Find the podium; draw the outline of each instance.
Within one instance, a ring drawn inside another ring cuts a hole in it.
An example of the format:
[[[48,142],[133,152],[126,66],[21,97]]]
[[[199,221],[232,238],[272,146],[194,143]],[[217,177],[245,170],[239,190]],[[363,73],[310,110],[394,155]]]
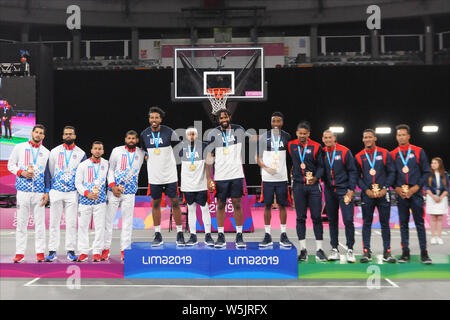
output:
[[[135,242],[125,250],[124,278],[193,279],[298,279],[297,251],[295,246],[288,248],[280,247],[278,241],[268,248],[259,248],[258,242],[247,242],[247,248],[237,249],[234,242],[227,242],[224,248],[209,247],[201,242],[194,246],[177,247],[175,242],[165,243],[159,247],[152,247],[150,242]]]

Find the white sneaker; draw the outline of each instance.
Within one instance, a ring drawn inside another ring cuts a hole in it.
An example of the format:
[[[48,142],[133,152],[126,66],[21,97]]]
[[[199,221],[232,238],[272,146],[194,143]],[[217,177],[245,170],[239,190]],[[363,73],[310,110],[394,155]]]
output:
[[[328,261],[335,261],[340,260],[340,256],[338,250],[335,248],[333,248],[330,253],[328,257]]]
[[[347,252],[347,262],[351,263],[355,263],[356,261],[355,257],[353,253],[353,250],[352,249],[348,249]]]
[[[436,237],[432,237],[430,242],[433,246],[433,244],[437,244],[437,238]]]
[[[443,245],[444,243],[442,238],[437,238],[437,242],[439,245]]]

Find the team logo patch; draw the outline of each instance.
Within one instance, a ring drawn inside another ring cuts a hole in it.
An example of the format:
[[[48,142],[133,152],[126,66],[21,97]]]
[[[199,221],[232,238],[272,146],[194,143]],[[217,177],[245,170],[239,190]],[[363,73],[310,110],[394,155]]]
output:
[[[138,160],[139,158],[139,156],[135,156],[135,159]]]
[[[104,170],[104,166],[102,164],[101,169],[102,170]]]
[[[306,152],[307,154],[311,154],[311,149],[307,149]]]
[[[410,157],[410,159],[415,157],[414,154],[410,154],[409,159]]]
[[[341,160],[341,155],[336,155],[335,158],[335,160]]]
[[[77,157],[77,155],[75,154],[73,154],[73,159],[76,159]]]
[[[380,155],[376,157],[376,160],[382,160],[382,156]]]
[[[39,156],[42,157],[43,157],[43,153],[39,153]]]

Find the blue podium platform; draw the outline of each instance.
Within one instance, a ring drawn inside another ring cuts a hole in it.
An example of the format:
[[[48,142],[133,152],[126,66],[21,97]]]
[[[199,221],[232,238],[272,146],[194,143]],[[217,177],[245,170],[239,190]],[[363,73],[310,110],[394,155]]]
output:
[[[165,243],[159,247],[151,247],[151,242],[135,242],[125,250],[124,278],[193,279],[298,279],[297,252],[295,246],[288,248],[280,247],[278,242],[267,248],[259,248],[257,242],[247,242],[247,248],[237,249],[234,242],[227,242],[226,247],[220,249],[207,246],[203,243],[199,243],[195,246],[189,247],[177,247],[174,242]]]

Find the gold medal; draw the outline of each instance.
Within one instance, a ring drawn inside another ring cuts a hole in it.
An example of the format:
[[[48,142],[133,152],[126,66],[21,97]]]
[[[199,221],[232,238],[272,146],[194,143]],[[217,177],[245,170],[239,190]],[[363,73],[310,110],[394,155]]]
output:
[[[28,170],[27,171],[31,173],[34,173],[34,168],[31,164],[29,167],[28,165]]]
[[[121,192],[123,193],[124,189],[124,185],[121,185],[121,183],[118,187]]]
[[[99,193],[99,188],[95,186],[92,188],[92,193],[97,194]]]
[[[347,206],[351,201],[351,198],[346,195],[344,197],[344,202]]]
[[[196,169],[196,165],[195,164],[191,164],[190,166],[190,170],[194,171]]]
[[[223,150],[223,152],[224,154],[228,154],[229,152],[228,148],[225,147]]]
[[[402,190],[404,193],[408,193],[409,191],[409,185],[405,185],[407,184],[401,186]]]
[[[406,174],[410,171],[409,170],[408,166],[404,166],[402,169],[402,172]]]
[[[154,153],[154,154],[159,155],[160,153],[160,149],[159,148],[155,148]]]
[[[376,170],[372,168],[371,170],[370,168],[369,174],[373,176],[375,176],[376,172]]]
[[[273,155],[273,159],[279,159],[279,154],[278,153],[274,153]]]
[[[381,191],[378,184],[372,184],[372,190],[376,196],[377,196],[380,191]]]
[[[306,169],[306,165],[303,163],[301,163],[300,167],[302,168],[300,169],[304,169],[302,170]]]

